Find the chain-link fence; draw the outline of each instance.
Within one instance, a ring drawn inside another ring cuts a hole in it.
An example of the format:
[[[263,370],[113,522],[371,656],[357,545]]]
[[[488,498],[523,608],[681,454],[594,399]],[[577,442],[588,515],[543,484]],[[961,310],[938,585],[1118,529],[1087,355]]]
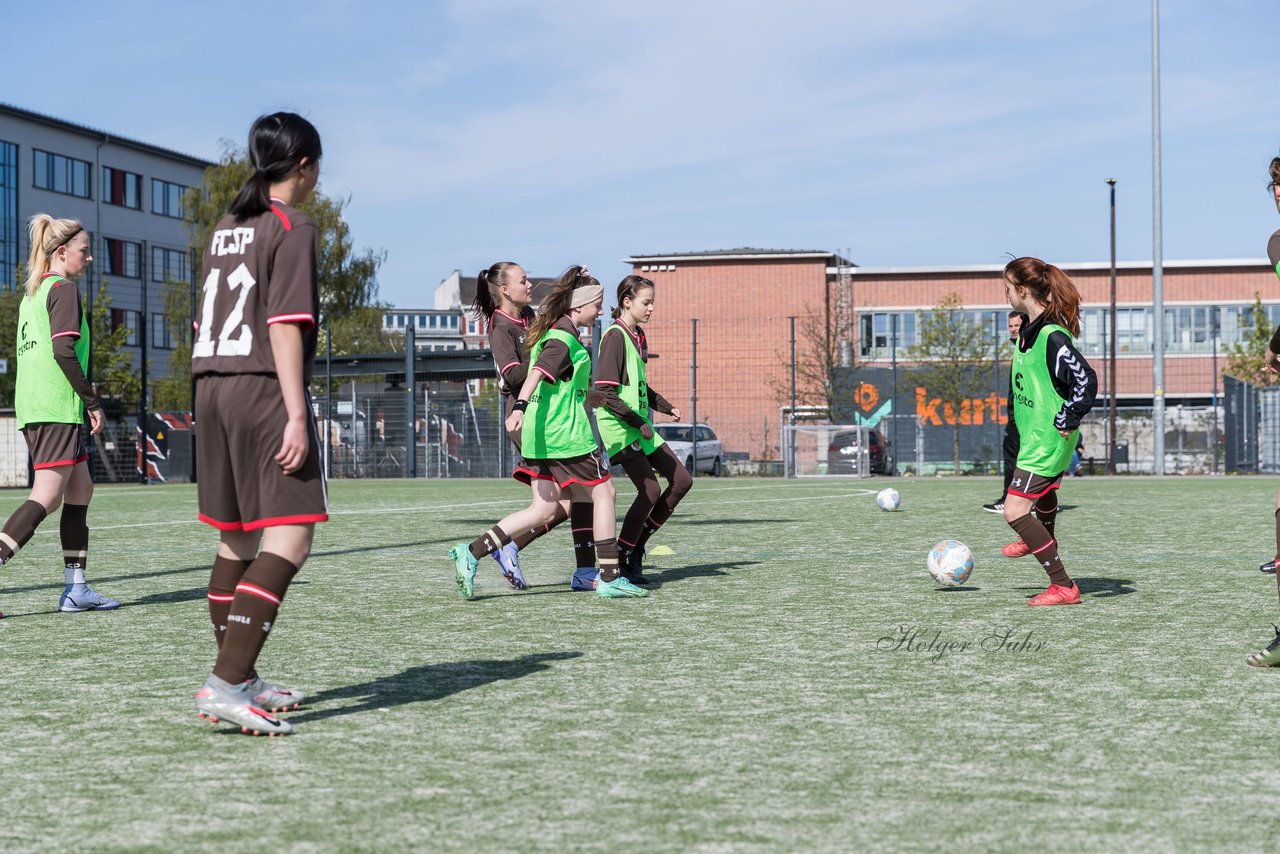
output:
[[[647,328],[651,359],[647,373],[651,387],[678,409],[681,422],[705,425],[699,440],[720,442],[723,471],[732,474],[783,474],[787,427],[847,424],[867,427],[870,474],[998,474],[1010,383],[1009,351],[1003,311],[986,312],[991,357],[968,364],[969,392],[959,400],[945,399],[909,348],[896,346],[895,333],[852,344],[829,334],[825,315],[656,319]],[[333,478],[505,477],[513,470],[516,452],[506,437],[493,363],[488,350],[446,351],[319,357],[310,391],[326,469]],[[1261,388],[1219,375],[1226,362],[1212,347],[1208,353],[1167,358],[1165,363],[1164,466],[1168,473],[1280,471],[1280,390]],[[1098,377],[1098,400],[1080,427],[1082,472],[1103,473],[1111,461],[1117,474],[1155,471],[1155,415],[1150,353],[1120,353],[1112,366],[1103,343],[1083,335],[1078,344]],[[141,431],[135,404],[109,408],[106,430],[90,444],[94,477],[101,482],[173,481],[191,479],[199,413],[171,412],[148,412]],[[0,479],[26,482],[24,473],[3,473],[6,435],[0,425]],[[23,457],[22,438],[11,430],[9,458]],[[1118,389],[1114,419],[1109,411],[1113,388]]]

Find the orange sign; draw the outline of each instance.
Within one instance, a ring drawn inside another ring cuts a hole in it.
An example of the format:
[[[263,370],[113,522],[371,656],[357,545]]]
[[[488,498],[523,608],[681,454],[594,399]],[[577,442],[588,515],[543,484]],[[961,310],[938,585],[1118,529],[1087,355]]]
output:
[[[856,404],[865,412],[870,412],[875,409],[879,402],[879,394],[878,389],[874,385],[867,383],[862,383],[854,393],[854,399]]]

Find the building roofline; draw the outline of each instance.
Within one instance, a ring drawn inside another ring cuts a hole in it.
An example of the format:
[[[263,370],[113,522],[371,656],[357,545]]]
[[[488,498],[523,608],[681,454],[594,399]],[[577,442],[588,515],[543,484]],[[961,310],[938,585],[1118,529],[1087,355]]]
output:
[[[622,259],[624,263],[634,264],[671,263],[710,260],[762,260],[811,258],[816,259],[835,259],[839,262],[850,263],[834,252],[822,250],[773,250],[745,248],[728,250],[716,250],[700,252],[675,253],[648,255],[637,254]]]
[[[217,165],[215,162],[177,151],[104,131],[12,105],[4,102],[0,102],[0,114],[7,114],[48,126],[103,140],[104,142],[159,155],[204,169]]]
[[[827,272],[830,276],[845,273],[856,276],[879,275],[883,276],[900,275],[940,275],[962,273],[1000,273],[1004,270],[1005,264],[986,264],[980,265],[925,266],[843,267],[828,266]],[[1258,267],[1269,271],[1272,267],[1267,259],[1193,259],[1189,260],[1165,260],[1162,265],[1163,269],[1180,268],[1235,268]],[[1106,271],[1110,269],[1110,262],[1080,262],[1057,265],[1063,270],[1081,272]],[[1151,270],[1152,261],[1126,261],[1116,263],[1117,270]]]

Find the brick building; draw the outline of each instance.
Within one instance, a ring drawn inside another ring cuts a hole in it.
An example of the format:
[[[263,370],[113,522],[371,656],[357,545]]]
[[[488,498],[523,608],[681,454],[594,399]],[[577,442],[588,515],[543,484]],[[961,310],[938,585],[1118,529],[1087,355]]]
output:
[[[777,458],[780,409],[790,402],[790,318],[796,318],[798,403],[813,402],[822,397],[812,365],[824,361],[876,368],[908,361],[920,316],[955,291],[976,320],[992,327],[993,350],[1007,311],[1000,275],[1004,265],[940,267],[859,267],[829,251],[735,250],[634,256],[627,259],[635,271],[656,281],[656,312],[648,330],[652,350],[659,356],[648,369],[651,384],[690,417],[694,317],[697,321],[697,418],[714,426],[730,452],[744,452],[753,458]],[[1266,260],[1166,261],[1164,265],[1165,393],[1167,405],[1207,405],[1215,395],[1215,358],[1219,374],[1225,365],[1227,347],[1242,340],[1251,330],[1254,295],[1261,295],[1270,327],[1280,324],[1280,288]],[[1151,263],[1128,262],[1117,265],[1117,403],[1128,408],[1150,406],[1153,396],[1151,344],[1153,332]],[[1109,336],[1110,267],[1104,263],[1061,264],[1076,283],[1083,297],[1081,348],[1100,375],[1100,407],[1110,393],[1105,355]],[[814,342],[829,330],[834,340],[824,356]]]

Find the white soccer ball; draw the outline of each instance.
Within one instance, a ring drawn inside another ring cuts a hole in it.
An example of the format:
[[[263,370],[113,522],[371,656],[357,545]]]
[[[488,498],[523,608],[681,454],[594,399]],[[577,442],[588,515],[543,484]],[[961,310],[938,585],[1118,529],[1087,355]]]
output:
[[[900,496],[897,490],[892,488],[885,488],[878,493],[876,497],[876,503],[883,511],[894,511],[899,508],[901,501]]]
[[[941,585],[953,587],[962,585],[969,579],[974,567],[972,552],[965,544],[949,539],[937,543],[931,550],[927,558],[928,571],[935,581]]]

